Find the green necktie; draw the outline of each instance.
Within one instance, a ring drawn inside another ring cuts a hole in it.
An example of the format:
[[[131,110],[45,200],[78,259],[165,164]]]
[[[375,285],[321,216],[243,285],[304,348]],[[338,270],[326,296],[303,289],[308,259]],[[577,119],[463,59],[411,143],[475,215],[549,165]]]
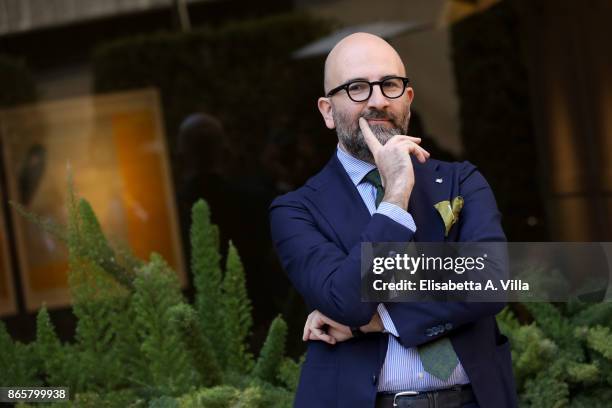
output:
[[[458,363],[458,358],[448,337],[445,336],[416,348],[425,371],[443,381],[447,380],[453,372]],[[384,195],[384,190],[378,169],[373,169],[363,178],[376,188],[376,193],[375,206],[378,207]]]
[[[458,358],[453,348],[449,338],[445,336],[426,344],[417,347],[418,353],[425,371],[443,381],[448,380],[458,363]]]
[[[364,179],[371,184],[376,188],[376,192],[375,207],[377,208],[382,200],[384,195],[384,189],[382,184],[381,177],[379,172],[376,168],[367,173]]]

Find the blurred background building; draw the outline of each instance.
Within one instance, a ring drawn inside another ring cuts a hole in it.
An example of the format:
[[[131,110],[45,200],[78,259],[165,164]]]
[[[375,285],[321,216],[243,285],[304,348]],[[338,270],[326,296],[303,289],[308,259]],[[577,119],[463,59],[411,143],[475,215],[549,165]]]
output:
[[[19,105],[48,103],[69,98],[147,88],[158,91],[163,133],[183,252],[188,257],[189,209],[196,198],[204,197],[211,206],[213,221],[220,226],[222,249],[231,238],[244,260],[255,314],[254,344],[263,341],[264,329],[278,311],[295,320],[291,330],[299,330],[303,312],[300,298],[290,287],[279,266],[271,246],[267,225],[267,206],[275,196],[299,186],[328,160],[336,144],[335,134],[325,129],[316,109],[316,99],[322,92],[322,70],[325,54],[339,37],[363,29],[383,36],[400,52],[416,93],[411,134],[423,137],[434,157],[449,160],[469,160],[480,168],[496,194],[509,241],[611,241],[612,237],[612,57],[607,41],[611,36],[612,3],[605,0],[582,2],[542,0],[382,0],[375,3],[364,0],[276,0],[260,2],[237,0],[0,0],[0,106],[8,112]],[[4,201],[7,272],[14,297],[6,321],[17,336],[32,337],[34,320],[26,309],[17,249],[13,241],[15,215]],[[59,307],[56,312],[63,336],[71,336],[70,314]],[[4,169],[2,196],[11,199],[8,187],[10,174]],[[3,146],[10,138],[0,116]]]

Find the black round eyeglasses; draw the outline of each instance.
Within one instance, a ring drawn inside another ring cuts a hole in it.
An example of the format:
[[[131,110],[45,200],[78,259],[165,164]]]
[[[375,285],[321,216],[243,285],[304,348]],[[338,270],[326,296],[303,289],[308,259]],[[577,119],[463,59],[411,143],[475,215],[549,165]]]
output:
[[[334,95],[342,90],[346,90],[347,94],[352,101],[357,102],[363,102],[370,98],[374,85],[378,85],[380,88],[383,95],[388,98],[393,99],[398,98],[403,95],[410,79],[403,77],[389,77],[379,81],[375,81],[371,82],[363,80],[358,80],[350,81],[335,88],[329,91],[326,96],[329,97]]]

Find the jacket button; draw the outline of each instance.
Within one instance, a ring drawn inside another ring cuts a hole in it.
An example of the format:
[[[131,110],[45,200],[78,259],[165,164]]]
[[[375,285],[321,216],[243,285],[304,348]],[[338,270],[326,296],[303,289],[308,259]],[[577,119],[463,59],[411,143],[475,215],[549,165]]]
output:
[[[372,384],[375,385],[377,384],[377,381],[378,379],[376,374],[373,374],[372,379]]]

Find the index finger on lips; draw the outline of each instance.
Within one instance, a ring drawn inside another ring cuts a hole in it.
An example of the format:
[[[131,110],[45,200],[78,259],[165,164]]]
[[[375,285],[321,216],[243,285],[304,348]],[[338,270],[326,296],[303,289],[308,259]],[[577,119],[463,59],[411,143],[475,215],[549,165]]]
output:
[[[370,128],[368,123],[364,118],[360,117],[359,120],[359,125],[364,137],[365,141],[373,155],[374,155],[377,150],[382,147],[382,146]]]

